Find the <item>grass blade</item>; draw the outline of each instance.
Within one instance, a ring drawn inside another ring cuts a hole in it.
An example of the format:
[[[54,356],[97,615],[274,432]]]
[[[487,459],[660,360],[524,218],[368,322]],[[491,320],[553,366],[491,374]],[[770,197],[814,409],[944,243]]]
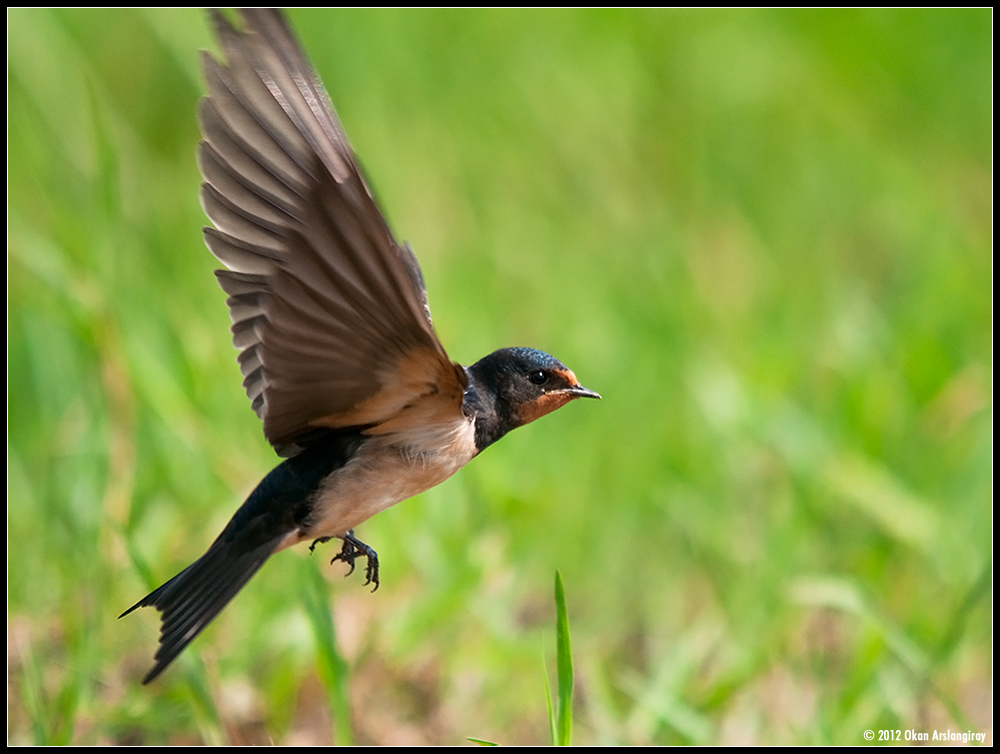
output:
[[[328,604],[329,586],[315,566],[307,560],[303,560],[303,594],[307,615],[315,637],[319,675],[326,689],[333,725],[333,743],[341,745],[352,745],[351,717],[347,689],[348,667],[337,647],[335,629]]]
[[[554,728],[553,744],[567,746],[571,744],[572,721],[573,669],[570,638],[564,590],[560,573],[557,569],[555,577],[556,629],[557,659],[558,705]],[[551,701],[550,703],[550,720],[551,718]]]

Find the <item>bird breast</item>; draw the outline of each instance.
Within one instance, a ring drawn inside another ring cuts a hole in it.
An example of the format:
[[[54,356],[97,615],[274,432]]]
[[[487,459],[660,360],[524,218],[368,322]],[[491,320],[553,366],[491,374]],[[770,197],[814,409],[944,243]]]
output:
[[[417,432],[403,432],[375,435],[366,440],[349,462],[326,478],[315,495],[307,526],[299,530],[297,541],[334,536],[339,537],[382,510],[440,484],[455,473],[475,455],[474,423],[463,416],[448,425],[424,426]]]

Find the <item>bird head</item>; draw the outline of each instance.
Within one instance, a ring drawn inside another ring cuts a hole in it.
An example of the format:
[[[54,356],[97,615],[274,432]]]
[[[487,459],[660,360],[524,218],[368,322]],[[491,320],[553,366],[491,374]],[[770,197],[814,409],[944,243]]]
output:
[[[518,347],[500,349],[488,355],[469,368],[470,376],[480,384],[480,390],[486,393],[482,398],[487,402],[492,402],[501,424],[505,431],[527,424],[565,405],[576,398],[601,398],[598,393],[582,386],[572,371],[556,358],[537,349]]]

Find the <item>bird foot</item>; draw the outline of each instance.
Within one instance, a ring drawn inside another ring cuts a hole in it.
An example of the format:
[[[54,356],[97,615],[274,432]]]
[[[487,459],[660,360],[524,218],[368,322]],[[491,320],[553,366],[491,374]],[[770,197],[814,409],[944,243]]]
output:
[[[331,564],[339,560],[348,564],[351,568],[345,577],[353,573],[355,566],[355,559],[362,555],[366,557],[367,561],[365,585],[374,584],[373,592],[377,590],[380,584],[378,571],[379,567],[377,554],[371,547],[356,539],[353,535],[353,530],[349,530],[342,538],[343,542],[342,551],[332,558]],[[331,538],[323,540],[316,540],[321,542]]]

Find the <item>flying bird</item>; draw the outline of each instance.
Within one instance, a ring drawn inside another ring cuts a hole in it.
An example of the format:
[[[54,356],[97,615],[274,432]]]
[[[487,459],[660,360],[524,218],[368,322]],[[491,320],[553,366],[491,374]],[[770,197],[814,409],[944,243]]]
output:
[[[366,556],[366,584],[379,585],[377,553],[354,536],[354,528],[380,511],[442,482],[507,433],[581,397],[600,398],[555,357],[531,348],[502,348],[466,368],[450,360],[434,331],[420,267],[410,247],[396,241],[365,182],[333,106],[282,15],[276,10],[242,10],[243,31],[213,10],[211,17],[225,59],[221,63],[202,53],[208,92],[197,111],[203,139],[198,147],[202,207],[214,226],[203,229],[206,245],[225,268],[214,273],[226,294],[244,386],[267,439],[284,460],[261,481],[201,558],[123,613],[151,605],[162,613],[159,649],[143,684],[153,681],[215,617],[273,553],[302,542],[317,544],[339,537],[343,549],[333,558],[352,566],[358,556]]]

